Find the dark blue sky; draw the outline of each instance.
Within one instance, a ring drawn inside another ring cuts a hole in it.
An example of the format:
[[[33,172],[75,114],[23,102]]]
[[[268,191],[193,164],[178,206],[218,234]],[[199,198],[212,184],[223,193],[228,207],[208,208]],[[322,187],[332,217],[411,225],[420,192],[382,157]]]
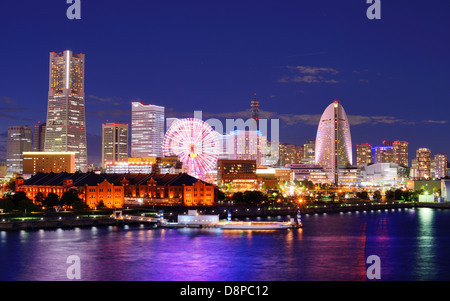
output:
[[[353,144],[368,142],[375,146],[385,140],[406,140],[410,142],[410,160],[418,147],[429,147],[433,153],[450,153],[449,125],[450,99],[450,2],[446,0],[413,1],[401,0],[381,0],[381,20],[370,20],[365,16],[368,5],[365,0],[338,1],[333,0],[257,1],[144,1],[132,0],[124,1],[81,0],[81,20],[68,20],[66,0],[26,1],[5,1],[0,12],[0,159],[5,157],[7,127],[13,125],[33,125],[46,119],[48,83],[49,51],[61,52],[67,49],[86,54],[86,77],[85,81],[89,162],[100,161],[101,123],[107,121],[130,122],[130,101],[138,99],[144,102],[165,106],[171,117],[182,117],[201,109],[205,116],[246,117],[242,112],[249,109],[253,93],[257,93],[264,115],[281,119],[280,140],[300,144],[315,137],[319,115],[335,99],[340,100],[350,118]]]

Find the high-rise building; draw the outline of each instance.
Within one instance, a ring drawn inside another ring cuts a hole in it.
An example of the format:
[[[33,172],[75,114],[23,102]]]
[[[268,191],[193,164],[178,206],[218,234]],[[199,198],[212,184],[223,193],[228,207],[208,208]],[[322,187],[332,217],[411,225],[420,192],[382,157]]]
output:
[[[356,162],[357,167],[360,167],[366,165],[364,164],[369,164],[373,162],[372,159],[372,148],[370,144],[369,143],[366,143],[362,144],[358,144],[356,147],[356,158],[357,164]]]
[[[7,171],[11,173],[16,173],[21,174],[23,171],[23,152],[27,152],[31,151],[32,145],[32,132],[30,126],[14,126],[8,127],[7,138],[7,146],[6,159]]]
[[[315,141],[308,141],[304,144],[303,145],[303,155],[301,159],[301,162],[307,164],[314,164],[315,162]]]
[[[287,143],[281,143],[279,146],[279,166],[283,167],[287,164],[291,164],[300,163],[303,157],[303,146],[298,146],[293,144]]]
[[[440,153],[442,154],[437,154],[434,156],[435,166],[435,177],[439,179],[445,177],[447,174],[447,156],[448,155]]]
[[[34,127],[33,138],[32,150],[36,152],[40,152],[44,151],[45,145],[45,139],[46,123],[42,123],[38,122],[40,123]]]
[[[131,157],[162,157],[162,148],[164,136],[164,107],[155,105],[147,105],[141,102],[132,102],[132,118],[131,141]]]
[[[118,162],[124,160],[128,158],[128,124],[120,123],[107,123],[102,125],[102,163],[105,168],[105,162]]]
[[[403,166],[408,167],[408,142],[404,141],[395,141],[393,142],[394,150],[394,162],[398,164]]]
[[[408,167],[408,142],[404,141],[388,141],[384,140],[382,145],[389,147],[393,147],[393,160],[392,162],[403,166]]]
[[[394,160],[394,147],[392,146],[374,146],[376,147],[372,147],[373,161],[373,163],[377,164],[380,163],[395,163]]]
[[[45,138],[45,152],[75,152],[75,169],[83,172],[87,171],[87,153],[86,134],[85,111],[85,95],[84,84],[85,54],[76,54],[69,50],[60,53],[50,52],[48,105]]]
[[[417,177],[421,179],[425,179],[430,178],[431,174],[431,151],[427,148],[420,148],[416,151],[417,167]]]
[[[315,154],[315,160],[316,164],[322,166],[330,179],[330,181],[336,185],[339,185],[338,170],[352,164],[353,160],[352,153],[352,146],[350,128],[347,116],[344,109],[339,101],[333,101],[325,110],[321,117],[318,127],[316,139]]]

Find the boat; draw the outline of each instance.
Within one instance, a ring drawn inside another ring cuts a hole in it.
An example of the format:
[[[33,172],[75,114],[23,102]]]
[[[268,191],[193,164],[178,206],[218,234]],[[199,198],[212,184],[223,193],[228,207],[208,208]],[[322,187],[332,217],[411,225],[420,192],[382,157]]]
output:
[[[289,222],[280,222],[260,221],[228,221],[224,222],[215,223],[215,227],[223,229],[233,229],[254,230],[271,230],[288,229],[296,227],[296,224]]]
[[[228,212],[228,216],[227,221],[215,223],[214,226],[218,228],[225,229],[262,230],[274,230],[295,228],[299,228],[303,227],[301,219],[301,214],[299,209],[297,215],[297,222],[292,218],[290,222],[268,221],[232,221],[231,216],[231,212]]]

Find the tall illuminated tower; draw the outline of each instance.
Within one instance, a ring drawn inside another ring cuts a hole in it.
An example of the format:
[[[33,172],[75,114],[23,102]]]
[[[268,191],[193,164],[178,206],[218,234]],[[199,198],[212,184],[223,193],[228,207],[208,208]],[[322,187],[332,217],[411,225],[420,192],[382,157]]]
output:
[[[349,122],[344,109],[338,101],[333,101],[325,110],[321,117],[318,127],[315,150],[315,163],[323,167],[331,183],[339,186],[338,175],[339,168],[343,168],[348,165],[352,165],[352,146]]]
[[[46,152],[75,152],[75,170],[87,171],[87,154],[86,135],[85,112],[85,101],[84,80],[85,58],[84,54],[76,54],[69,50],[60,53],[50,52],[50,58],[48,104],[45,140],[45,145],[44,147]]]
[[[131,141],[131,157],[162,157],[162,148],[164,136],[164,107],[155,105],[147,105],[140,102],[132,102],[132,118]]]

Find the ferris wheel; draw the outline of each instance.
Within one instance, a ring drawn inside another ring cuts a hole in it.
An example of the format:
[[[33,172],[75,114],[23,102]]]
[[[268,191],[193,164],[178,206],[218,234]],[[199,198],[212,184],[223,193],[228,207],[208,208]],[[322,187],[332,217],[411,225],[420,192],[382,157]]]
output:
[[[212,170],[216,165],[220,150],[219,139],[217,134],[210,125],[200,119],[192,118],[178,119],[172,124],[165,134],[163,142],[163,156],[169,156],[176,155],[181,162],[188,167],[188,173],[192,176],[204,180],[208,179],[208,172]]]

